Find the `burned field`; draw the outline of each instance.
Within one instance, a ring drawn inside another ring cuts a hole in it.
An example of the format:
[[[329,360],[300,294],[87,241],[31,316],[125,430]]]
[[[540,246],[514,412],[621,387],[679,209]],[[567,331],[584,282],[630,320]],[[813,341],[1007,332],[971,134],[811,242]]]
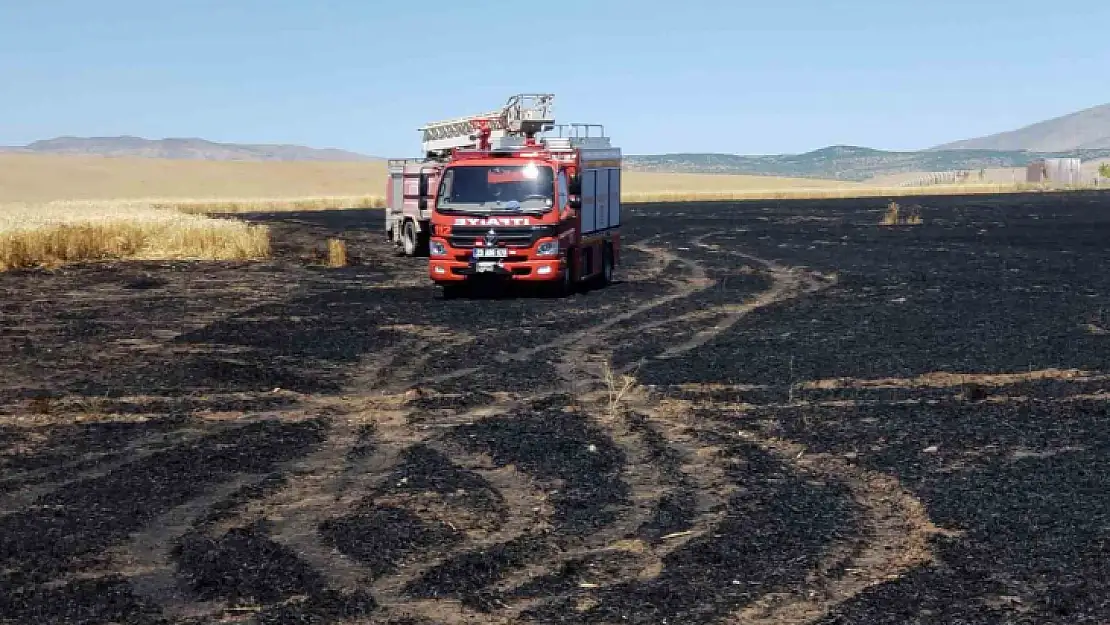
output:
[[[0,622],[27,623],[958,623],[1095,623],[1110,620],[1110,498],[1108,378],[1110,196],[1074,194],[920,199],[923,225],[880,227],[885,202],[866,200],[639,206],[630,208],[618,284],[563,299],[535,297],[441,300],[425,281],[423,261],[397,258],[380,242],[380,213],[360,211],[247,216],[273,226],[277,259],[264,263],[126,263],[0,275]],[[321,249],[328,236],[346,237],[356,262],[341,270],[322,266]]]

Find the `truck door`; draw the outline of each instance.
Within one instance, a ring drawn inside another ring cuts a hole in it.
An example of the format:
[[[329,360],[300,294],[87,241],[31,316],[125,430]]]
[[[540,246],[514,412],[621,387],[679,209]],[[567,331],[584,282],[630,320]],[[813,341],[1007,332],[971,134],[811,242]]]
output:
[[[430,172],[426,170],[421,170],[418,185],[418,207],[421,219],[428,219],[430,216],[428,212],[432,204],[429,201],[430,191]]]
[[[555,209],[561,215],[567,209],[568,193],[568,183],[566,170],[560,170],[558,176],[557,184],[556,203]]]

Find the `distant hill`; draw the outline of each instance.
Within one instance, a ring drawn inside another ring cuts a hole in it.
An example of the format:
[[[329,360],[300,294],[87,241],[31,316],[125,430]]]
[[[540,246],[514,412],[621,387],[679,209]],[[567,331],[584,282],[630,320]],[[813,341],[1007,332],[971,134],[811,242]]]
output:
[[[1058,152],[1088,149],[1110,149],[1110,103],[1036,123],[1014,130],[937,146],[933,150],[970,149],[1003,150],[1025,150],[1037,152]]]
[[[853,146],[833,146],[802,154],[753,156],[725,154],[689,153],[653,155],[629,155],[625,157],[626,166],[632,170],[643,171],[766,175],[863,181],[873,177],[912,172],[965,170],[1022,167],[1039,157],[1075,156],[1088,160],[1110,157],[1110,148],[1099,150],[1074,150],[1061,153],[963,149],[957,150],[933,150],[914,152],[893,152]]]
[[[61,137],[39,141],[23,146],[0,149],[6,152],[125,157],[136,157],[223,161],[340,161],[344,162],[381,160],[374,157],[337,149],[320,149],[294,145],[241,144],[219,143],[197,138],[170,138],[154,140],[130,136],[113,137]]]
[[[1030,152],[1017,150],[935,149],[913,152],[891,152],[856,146],[838,145],[801,154],[749,155],[706,153],[690,153],[625,155],[625,165],[628,170],[648,172],[740,174],[857,181],[912,172],[991,169],[1022,167],[1037,157],[1078,156],[1088,161],[1110,157],[1110,145],[1103,149],[1073,150],[1062,152]],[[259,145],[220,143],[194,138],[173,138],[154,140],[125,136],[121,137],[60,137],[11,148],[0,148],[0,152],[39,154],[159,158],[164,159],[216,161],[267,161],[370,162],[383,160],[376,157],[335,149],[322,149],[293,145]]]

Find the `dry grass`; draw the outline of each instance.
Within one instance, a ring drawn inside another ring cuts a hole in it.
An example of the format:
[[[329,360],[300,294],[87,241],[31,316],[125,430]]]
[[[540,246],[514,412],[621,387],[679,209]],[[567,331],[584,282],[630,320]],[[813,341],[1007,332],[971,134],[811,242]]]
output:
[[[912,205],[903,213],[901,208],[897,202],[891,201],[888,206],[881,220],[880,224],[885,226],[902,225],[919,225],[923,224],[920,205]]]
[[[602,364],[602,375],[607,391],[607,413],[610,418],[614,418],[619,415],[626,397],[637,385],[637,380],[634,375],[622,374],[618,375],[607,360]]]
[[[881,221],[881,225],[895,225],[899,223],[899,214],[900,208],[898,203],[891,201]]]
[[[158,208],[171,208],[190,213],[236,213],[262,211],[325,210],[344,208],[376,208],[384,206],[385,162],[232,162],[79,156],[0,154],[0,201],[37,202],[80,199],[103,200],[139,200]],[[1038,190],[1040,186],[999,181],[983,184],[936,185],[924,187],[899,187],[893,182],[883,184],[751,175],[661,173],[626,170],[623,175],[622,199],[631,203],[643,202],[880,197],[898,197],[929,194],[991,194]]]
[[[346,267],[348,264],[348,253],[345,241],[333,238],[328,240],[328,266],[335,268]]]
[[[217,219],[158,208],[144,202],[76,202],[28,203],[0,204],[0,271],[37,266],[52,266],[68,262],[114,259],[254,259],[267,257],[270,252],[269,228],[228,219]]]
[[[771,189],[749,189],[694,191],[663,191],[643,192],[629,191],[622,193],[622,201],[629,203],[698,201],[719,201],[815,199],[886,197],[906,197],[932,195],[968,195],[1017,193],[1042,190],[1040,186],[1024,184],[968,184],[964,185],[937,185],[925,187],[875,187],[862,185],[837,187],[802,187]]]
[[[313,202],[325,198],[345,198],[383,195],[385,189],[386,165],[381,162],[243,162],[21,154],[0,154],[0,202],[44,202],[56,200],[108,200],[160,198],[195,202],[205,200],[229,201],[238,198],[281,198],[310,198]]]
[[[151,205],[157,208],[170,209],[193,214],[272,212],[309,211],[372,208],[385,208],[385,196],[363,195],[365,196],[351,196],[271,198],[186,199],[156,199],[148,200]]]
[[[627,169],[622,172],[623,191],[635,193],[677,192],[691,192],[772,191],[790,189],[848,189],[863,186],[858,182],[811,178],[800,178],[760,175],[675,173],[646,172]]]

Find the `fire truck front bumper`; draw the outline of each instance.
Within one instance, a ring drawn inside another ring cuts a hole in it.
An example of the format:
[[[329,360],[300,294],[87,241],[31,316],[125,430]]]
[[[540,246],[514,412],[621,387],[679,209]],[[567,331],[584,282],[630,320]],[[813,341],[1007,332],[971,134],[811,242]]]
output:
[[[559,279],[564,269],[564,261],[559,258],[513,261],[464,261],[431,259],[429,273],[431,279],[436,282],[455,282],[488,277],[517,281],[549,281]]]

